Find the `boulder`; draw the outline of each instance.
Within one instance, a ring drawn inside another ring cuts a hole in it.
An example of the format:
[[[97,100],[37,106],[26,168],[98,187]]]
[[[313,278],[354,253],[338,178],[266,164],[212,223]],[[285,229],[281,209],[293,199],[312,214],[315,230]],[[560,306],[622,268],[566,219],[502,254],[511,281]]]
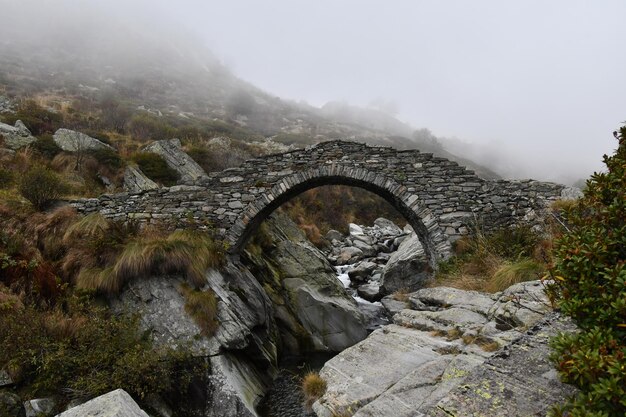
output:
[[[12,385],[14,383],[12,379],[9,375],[5,370],[0,369],[0,388],[5,387]]]
[[[141,409],[128,393],[121,389],[116,390],[95,398],[83,404],[68,410],[55,417],[148,417],[148,414]]]
[[[389,295],[381,298],[381,303],[388,312],[389,314],[394,315],[399,312],[410,307],[410,304],[406,301],[396,300],[393,295]]]
[[[39,399],[35,399],[24,402],[24,406],[26,417],[40,417],[51,416],[56,405],[54,399],[50,398],[43,398]]]
[[[158,154],[163,158],[169,167],[177,171],[180,176],[180,182],[192,182],[198,179],[207,177],[205,171],[186,153],[182,150],[182,146],[179,139],[164,140],[156,141],[144,147],[141,151]]]
[[[67,152],[80,152],[99,149],[106,149],[114,151],[116,149],[99,140],[82,133],[68,129],[62,128],[56,131],[53,136],[54,142],[63,150]]]
[[[344,237],[342,233],[336,230],[332,229],[328,231],[325,236],[327,240],[331,242],[334,240],[340,241],[343,240]]]
[[[0,135],[3,139],[4,145],[7,149],[16,150],[29,145],[37,139],[32,136],[28,128],[19,120],[17,120],[14,126],[2,123],[0,123]]]
[[[356,236],[362,236],[364,235],[364,231],[362,227],[356,224],[352,223],[350,223],[349,226],[349,235],[353,237]]]
[[[375,220],[374,223],[375,226],[379,227],[384,235],[398,235],[402,233],[402,231],[396,224],[389,220],[385,218],[380,217]]]
[[[356,343],[366,337],[365,321],[354,299],[347,294],[334,269],[320,250],[310,243],[304,234],[286,215],[274,214],[266,221],[266,238],[271,242],[263,252],[251,247],[246,248],[245,255],[248,264],[254,265],[256,278],[260,280],[273,302],[277,321],[286,349],[292,353],[301,353],[309,351],[340,351]]]
[[[355,239],[354,242],[354,246],[362,251],[364,255],[369,257],[374,256],[377,254],[377,250],[370,244],[372,243],[367,243],[362,240],[359,240]]]
[[[344,265],[352,263],[361,259],[363,259],[364,255],[363,251],[361,249],[354,247],[350,246],[348,247],[342,248],[337,258],[337,264]]]
[[[357,289],[357,294],[362,298],[366,300],[371,302],[375,302],[380,300],[382,296],[380,292],[380,286],[375,283],[370,283],[361,285]]]
[[[133,193],[137,193],[143,191],[155,189],[159,188],[158,184],[153,181],[149,178],[137,167],[129,165],[126,168],[124,175],[124,182],[123,186],[125,191]]]
[[[318,417],[329,417],[346,413],[356,417],[382,417],[482,415],[490,417],[505,415],[544,415],[549,405],[561,400],[574,391],[559,381],[549,359],[548,339],[559,330],[572,331],[571,324],[564,327],[557,324],[566,321],[554,313],[529,317],[520,330],[531,329],[532,337],[514,329],[501,329],[497,327],[499,310],[510,311],[516,307],[520,310],[533,310],[539,305],[523,304],[545,300],[538,289],[539,282],[530,282],[516,285],[499,294],[492,295],[446,288],[423,289],[408,296],[409,301],[398,307],[392,305],[397,302],[386,296],[382,301],[384,306],[390,302],[393,309],[403,308],[393,316],[394,323],[374,331],[366,339],[329,360],[319,372],[328,384],[326,394],[312,406]]]
[[[347,273],[351,281],[358,282],[363,282],[367,280],[378,266],[376,263],[369,261],[364,261],[350,268]]]
[[[421,244],[416,234],[412,233],[409,238],[402,242],[397,251],[393,253],[383,270],[382,285],[385,293],[392,293],[401,289],[406,289],[415,290],[424,286],[431,277],[432,273],[429,263]]]
[[[11,392],[4,391],[0,391],[0,417],[26,417],[24,406],[19,396]]]

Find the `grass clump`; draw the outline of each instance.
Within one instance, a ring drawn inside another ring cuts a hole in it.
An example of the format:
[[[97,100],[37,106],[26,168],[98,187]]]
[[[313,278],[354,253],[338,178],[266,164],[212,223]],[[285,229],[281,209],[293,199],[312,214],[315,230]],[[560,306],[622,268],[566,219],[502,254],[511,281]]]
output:
[[[38,210],[42,210],[49,206],[51,202],[59,198],[65,192],[65,188],[59,176],[51,170],[42,166],[35,165],[23,175],[19,183],[19,190],[22,196],[28,200]]]
[[[495,271],[491,279],[486,284],[487,291],[493,293],[502,291],[515,284],[538,279],[544,275],[545,271],[545,264],[543,264],[531,259],[523,259],[516,262],[506,261]]]
[[[327,382],[316,372],[309,372],[303,377],[301,386],[305,399],[307,405],[309,406],[324,395],[327,389]]]
[[[201,330],[201,334],[208,337],[213,336],[219,327],[219,322],[217,321],[218,303],[215,294],[211,289],[201,290],[196,290],[191,288],[187,285],[183,284],[179,287],[185,299],[185,310],[190,317],[192,317]]]
[[[542,276],[549,258],[550,241],[528,227],[524,226],[519,226],[500,230],[487,235],[478,229],[473,235],[464,237],[454,242],[454,249],[456,256],[440,264],[434,285],[452,287],[467,290],[474,290],[486,292],[496,292],[501,291],[516,283],[538,279]]]
[[[195,286],[202,286],[206,280],[204,274],[208,268],[220,265],[223,259],[223,249],[205,233],[197,231],[186,230],[175,232],[167,236],[155,235],[140,236],[125,243],[113,261],[107,265],[102,265],[84,269],[78,274],[77,283],[79,288],[90,289],[108,293],[117,293],[127,281],[136,278],[146,277],[153,274],[160,274],[183,273]]]

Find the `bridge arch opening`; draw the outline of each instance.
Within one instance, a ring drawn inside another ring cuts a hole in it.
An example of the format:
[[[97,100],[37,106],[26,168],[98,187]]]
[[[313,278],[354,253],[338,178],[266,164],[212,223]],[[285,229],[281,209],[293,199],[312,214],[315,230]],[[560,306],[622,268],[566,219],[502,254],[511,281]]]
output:
[[[277,208],[305,191],[322,186],[331,185],[341,185],[361,188],[377,195],[392,205],[406,220],[416,233],[423,246],[426,255],[433,270],[437,269],[438,262],[448,258],[451,253],[451,246],[449,240],[438,224],[436,218],[431,211],[422,204],[417,195],[407,189],[390,178],[361,169],[353,170],[348,173],[336,174],[330,169],[324,170],[316,169],[308,172],[295,174],[282,179],[260,198],[256,201],[249,204],[237,221],[227,237],[231,245],[231,253],[237,254],[245,248],[247,242],[264,220],[268,218]]]

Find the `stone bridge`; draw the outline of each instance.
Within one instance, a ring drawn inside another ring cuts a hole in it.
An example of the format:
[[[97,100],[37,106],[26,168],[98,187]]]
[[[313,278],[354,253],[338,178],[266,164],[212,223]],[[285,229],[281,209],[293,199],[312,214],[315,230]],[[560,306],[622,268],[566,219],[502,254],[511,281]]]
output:
[[[377,194],[389,202],[402,214],[417,233],[433,266],[451,254],[451,241],[465,234],[478,223],[486,230],[523,222],[532,222],[549,201],[559,198],[566,186],[529,180],[519,181],[490,181],[481,179],[473,172],[452,161],[415,150],[402,151],[385,147],[371,147],[360,143],[340,141],[331,141],[295,151],[261,157],[247,161],[239,167],[216,172],[187,184],[135,193],[106,194],[98,198],[71,201],[79,212],[88,213],[98,211],[107,217],[123,221],[132,219],[149,223],[165,222],[174,227],[185,227],[211,224],[229,243],[232,253],[238,253],[261,222],[283,203],[306,190],[323,185],[346,185],[360,187]]]

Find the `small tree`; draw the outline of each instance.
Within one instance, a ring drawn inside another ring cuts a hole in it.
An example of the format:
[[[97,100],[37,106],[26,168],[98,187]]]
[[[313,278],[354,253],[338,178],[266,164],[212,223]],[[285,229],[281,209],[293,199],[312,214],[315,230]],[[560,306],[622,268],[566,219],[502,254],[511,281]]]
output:
[[[556,263],[551,272],[555,282],[552,288],[562,311],[572,317],[580,329],[580,333],[559,335],[552,342],[554,350],[553,357],[564,381],[576,385],[582,391],[566,405],[553,410],[553,416],[626,416],[626,126],[621,129],[618,149],[612,157],[604,156],[607,172],[594,174],[587,182],[583,197],[566,215],[573,229],[556,242]]]
[[[53,201],[59,198],[64,191],[64,187],[58,175],[51,170],[41,166],[34,166],[24,174],[19,183],[19,190],[23,197],[30,201],[37,210],[43,210]]]

